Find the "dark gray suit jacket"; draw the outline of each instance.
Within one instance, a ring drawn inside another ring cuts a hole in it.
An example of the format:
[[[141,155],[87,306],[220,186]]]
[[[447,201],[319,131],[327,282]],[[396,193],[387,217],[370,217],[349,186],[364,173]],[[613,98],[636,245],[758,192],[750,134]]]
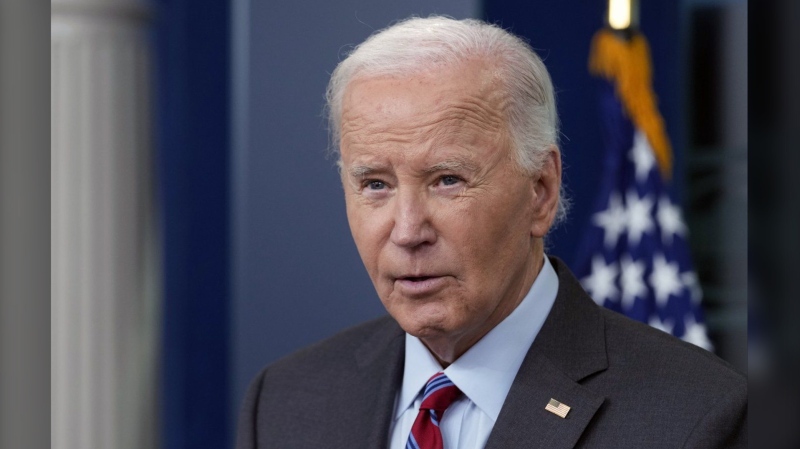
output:
[[[552,310],[522,364],[487,443],[486,449],[515,448],[713,448],[746,447],[746,378],[711,353],[594,304],[561,260],[550,258],[561,282]],[[237,449],[294,448],[385,448],[388,444],[389,427],[396,393],[401,383],[404,358],[404,331],[388,316],[351,329],[279,361],[263,370],[253,382],[245,398],[238,429]],[[544,409],[551,397],[572,408],[564,419]]]

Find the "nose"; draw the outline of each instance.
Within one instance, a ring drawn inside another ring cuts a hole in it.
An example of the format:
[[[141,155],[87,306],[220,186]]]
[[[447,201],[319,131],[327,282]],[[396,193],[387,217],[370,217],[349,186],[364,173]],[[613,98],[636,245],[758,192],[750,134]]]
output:
[[[409,191],[399,191],[395,197],[394,224],[390,238],[393,244],[405,248],[413,249],[422,245],[431,244],[436,241],[436,233],[431,221],[430,206],[424,193]]]

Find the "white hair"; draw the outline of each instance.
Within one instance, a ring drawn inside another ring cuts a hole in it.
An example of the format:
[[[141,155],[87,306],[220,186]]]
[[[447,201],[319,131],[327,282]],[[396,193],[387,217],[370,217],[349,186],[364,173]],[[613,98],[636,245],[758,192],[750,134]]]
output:
[[[411,17],[376,32],[356,47],[338,64],[331,77],[326,94],[328,119],[332,151],[340,158],[340,138],[343,95],[346,88],[354,79],[386,76],[401,77],[460,64],[468,60],[480,59],[490,64],[511,100],[505,115],[517,164],[525,173],[534,174],[540,170],[548,155],[550,145],[558,145],[558,120],[553,86],[549,74],[542,61],[526,42],[498,26],[472,19],[458,20],[442,16],[432,16],[427,18]],[[567,203],[562,187],[555,223],[560,222],[566,215]]]

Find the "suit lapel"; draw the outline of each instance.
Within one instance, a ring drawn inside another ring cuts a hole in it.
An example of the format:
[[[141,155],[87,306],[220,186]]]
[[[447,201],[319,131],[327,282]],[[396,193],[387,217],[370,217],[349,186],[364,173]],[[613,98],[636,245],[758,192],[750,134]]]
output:
[[[551,258],[551,262],[559,277],[559,290],[551,311],[522,364],[487,443],[486,449],[526,447],[541,447],[551,449],[564,449],[573,448],[596,412],[604,401],[603,397],[578,383],[590,375],[606,369],[608,365],[606,356],[604,322],[600,312],[562,262],[556,258]],[[552,398],[570,407],[566,418],[562,418],[544,408]]]
[[[537,447],[552,449],[562,449],[573,448],[593,416],[602,403],[604,399],[568,378],[543,356],[533,356],[525,366],[525,372],[521,371],[510,391],[488,441],[486,449]],[[571,407],[565,418],[562,418],[544,408],[552,398]],[[525,375],[525,380],[519,380],[520,375]]]
[[[354,379],[355,384],[353,389],[355,395],[353,404],[361,404],[354,412],[354,420],[349,425],[354,437],[352,441],[365,442],[361,447],[368,448],[388,447],[389,429],[394,412],[395,397],[402,380],[405,341],[404,333],[394,320],[388,319],[391,323],[386,326],[388,330],[378,332],[373,338],[368,338],[356,354],[359,375]]]

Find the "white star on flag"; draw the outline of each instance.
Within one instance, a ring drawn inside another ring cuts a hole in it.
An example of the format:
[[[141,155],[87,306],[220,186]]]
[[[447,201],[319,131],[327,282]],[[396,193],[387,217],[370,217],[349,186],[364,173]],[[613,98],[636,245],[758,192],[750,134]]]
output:
[[[650,326],[669,334],[671,334],[674,327],[670,320],[666,320],[662,321],[658,316],[659,315],[653,314],[650,318],[648,323]]]
[[[704,325],[697,323],[692,313],[687,313],[684,321],[685,323],[685,332],[681,337],[683,340],[696,345],[707,350],[712,351],[713,349],[713,345],[707,336],[707,333]]]
[[[592,219],[595,224],[603,229],[604,233],[604,243],[607,248],[615,248],[620,235],[625,231],[626,223],[626,212],[621,200],[619,193],[614,192],[609,196],[608,208],[595,214]]]
[[[692,304],[695,306],[699,306],[702,299],[702,290],[697,276],[695,272],[691,271],[681,273],[681,280],[689,291]]]
[[[649,279],[654,291],[657,305],[662,308],[667,305],[670,295],[677,295],[683,287],[679,279],[679,268],[677,263],[670,263],[666,261],[663,254],[657,253],[653,259],[653,269]]]
[[[621,274],[620,278],[621,288],[621,302],[624,309],[629,309],[633,306],[634,302],[637,297],[642,297],[647,293],[647,289],[644,280],[645,263],[641,262],[634,262],[628,254],[624,254],[620,260]]]
[[[656,161],[651,147],[645,134],[641,131],[637,129],[634,134],[633,143],[629,157],[635,166],[635,176],[638,182],[642,182],[646,180],[650,172],[655,165]]]
[[[602,255],[596,255],[592,260],[592,267],[591,274],[580,281],[598,305],[603,305],[606,299],[614,301],[618,295],[618,291],[615,284],[615,280],[619,272],[618,267],[614,264],[607,265]]]
[[[661,231],[662,240],[667,245],[672,245],[673,235],[685,236],[687,231],[686,225],[683,222],[679,208],[670,201],[666,196],[662,196],[659,201],[656,215]]]
[[[653,205],[653,200],[647,195],[641,197],[632,189],[626,193],[626,209],[628,233],[628,241],[632,246],[636,246],[640,242],[642,235],[654,229],[651,213]]]

